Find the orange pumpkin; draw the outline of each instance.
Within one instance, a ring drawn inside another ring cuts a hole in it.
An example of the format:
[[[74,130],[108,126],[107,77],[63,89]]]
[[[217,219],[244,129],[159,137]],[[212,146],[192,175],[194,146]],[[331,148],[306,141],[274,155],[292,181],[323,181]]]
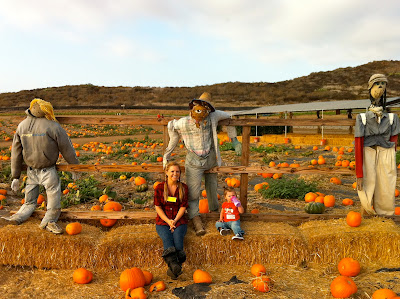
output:
[[[274,174],[272,173],[263,173],[261,174],[263,178],[272,178]]]
[[[346,220],[347,224],[352,227],[356,227],[360,226],[362,221],[362,217],[360,213],[359,212],[351,211],[347,214]]]
[[[259,213],[259,209],[255,209],[257,208],[251,210],[252,215],[253,214],[258,214]]]
[[[311,202],[315,201],[316,197],[317,199],[317,194],[313,192],[310,192],[306,194],[305,197],[305,201],[307,202]]]
[[[395,197],[398,197],[400,195],[400,191],[397,189],[395,189]]]
[[[145,285],[149,285],[151,282],[153,278],[153,274],[150,272],[146,270],[142,270],[143,274],[145,278]]]
[[[337,276],[332,282],[330,286],[331,293],[333,297],[338,298],[347,298],[351,296],[353,294],[357,292],[357,287],[353,280],[351,278],[344,276]]]
[[[379,289],[374,292],[372,296],[372,299],[392,299],[398,295],[393,291],[389,289],[383,288],[384,289]]]
[[[159,281],[151,285],[150,289],[150,293],[154,291],[155,292],[162,291],[166,289],[166,286],[164,282],[163,281]]]
[[[70,223],[66,226],[66,230],[67,234],[71,235],[75,235],[80,233],[82,230],[82,225],[78,222],[73,222],[75,223]]]
[[[160,184],[162,183],[158,181],[156,181],[153,185],[153,189],[154,189]]]
[[[269,163],[269,167],[275,167],[276,165],[276,163],[274,161],[270,161]]]
[[[400,215],[400,207],[395,207],[395,215]]]
[[[139,287],[143,287],[145,284],[145,277],[141,269],[140,269],[136,267],[132,267],[134,268],[124,270],[121,274],[120,277],[120,288],[124,291],[125,291],[129,288],[134,289]]]
[[[236,188],[240,186],[240,180],[239,180],[235,178],[231,178],[230,183],[230,187]]]
[[[196,283],[210,283],[212,282],[212,278],[210,274],[208,272],[198,269],[193,273],[193,281]]]
[[[206,190],[202,190],[201,194],[205,199],[207,197],[207,193]]]
[[[41,194],[40,193],[37,199],[37,204],[41,204],[45,201],[45,197]]]
[[[335,205],[335,197],[332,195],[326,195],[324,198],[324,205],[327,207],[334,207]]]
[[[99,202],[102,203],[107,201],[108,199],[108,195],[104,194],[99,197]]]
[[[254,264],[251,268],[251,273],[255,276],[259,276],[264,275],[266,274],[266,270],[265,266],[264,266],[261,264]]]
[[[322,203],[323,205],[324,201],[324,196],[320,196],[316,197],[314,201],[317,202]]]
[[[100,219],[100,223],[105,227],[111,227],[118,221],[115,219]]]
[[[120,203],[113,201],[109,201],[111,202],[106,203],[104,207],[103,206],[103,211],[121,211],[122,209],[122,205]]]
[[[143,287],[139,287],[131,290],[129,287],[126,291],[126,294],[125,298],[128,299],[128,298],[141,299],[146,299],[147,297],[146,292],[145,294],[145,289]]]
[[[271,279],[268,277],[264,276],[260,276],[253,280],[252,284],[255,289],[261,292],[267,292],[271,290],[272,284]]]
[[[343,198],[342,204],[346,206],[352,205],[354,204],[353,200],[349,198],[345,198],[344,200]]]
[[[199,212],[202,213],[207,213],[211,212],[209,210],[208,199],[206,198],[199,200]]]
[[[0,189],[0,194],[6,196],[7,194],[7,190],[5,189]]]
[[[333,177],[330,179],[330,183],[336,184],[337,185],[341,185],[342,183],[340,179],[341,178]]]
[[[102,209],[100,205],[95,205],[91,207],[91,211],[101,211]]]
[[[136,185],[138,186],[146,183],[146,179],[142,177],[136,177],[135,180],[135,185]]]
[[[339,273],[344,276],[349,276],[353,277],[358,275],[360,272],[361,267],[359,262],[358,261],[351,258],[344,258],[339,262],[338,267]]]
[[[78,268],[80,269],[76,269],[73,273],[73,280],[75,283],[82,284],[86,284],[92,281],[93,277],[93,273],[90,271],[84,268]]]

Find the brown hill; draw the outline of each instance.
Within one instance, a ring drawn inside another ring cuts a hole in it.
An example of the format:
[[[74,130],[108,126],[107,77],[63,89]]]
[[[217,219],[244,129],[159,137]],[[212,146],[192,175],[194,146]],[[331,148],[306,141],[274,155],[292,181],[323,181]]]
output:
[[[231,82],[204,86],[188,87],[106,87],[89,84],[74,86],[53,87],[41,89],[27,90],[14,93],[0,93],[0,107],[10,107],[10,102],[15,107],[26,107],[33,98],[38,97],[51,102],[56,107],[90,106],[94,108],[110,106],[120,107],[123,103],[127,108],[135,106],[179,106],[186,107],[189,100],[199,96],[202,92],[207,91],[211,93],[213,98],[212,102],[219,107],[251,107],[316,101],[362,99],[368,98],[367,83],[370,76],[375,73],[382,73],[387,75],[389,81],[387,97],[400,96],[400,61],[376,61],[355,67],[341,68],[331,71],[311,73],[310,75],[276,83],[251,83]]]

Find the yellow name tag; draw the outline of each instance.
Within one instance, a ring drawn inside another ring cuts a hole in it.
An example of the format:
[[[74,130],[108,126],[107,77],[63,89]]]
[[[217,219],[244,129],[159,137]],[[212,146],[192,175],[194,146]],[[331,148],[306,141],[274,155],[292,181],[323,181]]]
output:
[[[177,200],[177,198],[175,197],[168,197],[167,200],[169,202],[176,202]]]

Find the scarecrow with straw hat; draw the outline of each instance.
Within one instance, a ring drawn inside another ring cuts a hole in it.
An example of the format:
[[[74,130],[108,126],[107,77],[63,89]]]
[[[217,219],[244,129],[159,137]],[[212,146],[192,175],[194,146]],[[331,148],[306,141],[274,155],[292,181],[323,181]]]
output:
[[[199,204],[201,189],[201,183],[203,175],[205,179],[205,185],[210,211],[218,211],[217,177],[217,173],[204,173],[208,170],[217,166],[221,166],[222,162],[217,137],[217,129],[218,121],[230,118],[230,114],[215,109],[210,102],[211,96],[208,92],[204,92],[198,99],[194,99],[189,103],[190,115],[177,120],[173,120],[168,123],[168,131],[170,139],[163,158],[164,167],[170,159],[172,152],[177,145],[181,136],[184,142],[187,152],[185,163],[186,181],[189,190],[188,199],[189,206],[188,211],[189,219],[193,220],[194,227],[197,235],[204,235],[205,232],[199,211]],[[237,135],[235,127],[227,127],[227,131],[228,135],[231,139],[237,155],[241,155],[241,144],[237,139]]]
[[[13,139],[11,158],[11,172],[13,180],[11,186],[12,190],[16,193],[19,189],[19,180],[21,173],[23,161],[27,166],[27,183],[25,189],[25,201],[17,213],[9,217],[2,217],[3,222],[16,225],[21,224],[29,218],[36,208],[39,194],[39,185],[43,185],[46,190],[47,198],[47,210],[44,217],[41,222],[40,227],[56,234],[61,234],[62,230],[56,223],[61,213],[61,186],[59,177],[55,166],[60,152],[69,164],[79,164],[76,154],[70,139],[65,131],[56,120],[51,103],[40,99],[33,99],[30,104],[30,108],[26,110],[27,117],[19,124]],[[76,176],[73,172],[73,180]]]
[[[395,114],[386,112],[386,88],[388,80],[384,74],[375,74],[370,77],[368,84],[368,88],[370,96],[371,104],[368,108],[366,113],[362,113],[357,116],[355,131],[355,153],[356,165],[357,187],[358,194],[362,205],[362,212],[374,215],[393,215],[395,208],[395,191],[397,175],[396,162],[396,148],[400,126],[399,117]]]

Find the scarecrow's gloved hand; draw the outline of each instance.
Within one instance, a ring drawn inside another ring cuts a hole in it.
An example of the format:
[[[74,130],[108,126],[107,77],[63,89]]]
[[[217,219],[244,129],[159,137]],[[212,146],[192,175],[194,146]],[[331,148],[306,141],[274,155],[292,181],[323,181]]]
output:
[[[241,156],[242,154],[242,144],[238,141],[236,137],[235,137],[233,138],[232,139],[232,144],[235,150],[235,152],[237,156]]]
[[[239,200],[236,196],[232,196],[231,198],[232,204],[233,202],[236,207],[240,207],[241,206],[241,202]]]
[[[163,159],[163,167],[164,171],[168,162],[166,159]]]
[[[72,172],[72,179],[75,181],[79,179],[80,177],[80,173],[76,172]]]
[[[19,179],[13,179],[12,183],[11,184],[11,189],[15,192],[17,192],[19,190],[20,186],[20,184]]]

